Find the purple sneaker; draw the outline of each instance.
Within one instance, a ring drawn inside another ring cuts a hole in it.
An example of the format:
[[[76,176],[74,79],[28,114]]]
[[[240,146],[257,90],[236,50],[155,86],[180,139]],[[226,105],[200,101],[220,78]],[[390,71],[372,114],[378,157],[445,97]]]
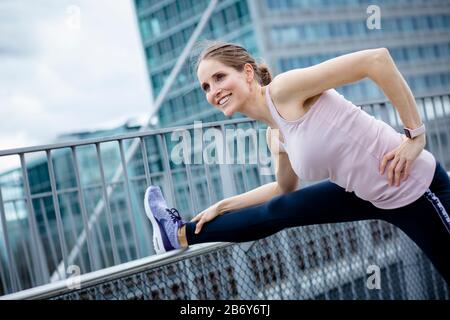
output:
[[[178,229],[185,224],[176,208],[168,208],[168,207],[160,189],[158,186],[149,186],[145,192],[144,201],[144,206],[147,217],[150,219],[153,229],[153,241],[155,250],[157,254],[163,253],[172,250],[181,248],[178,238]]]

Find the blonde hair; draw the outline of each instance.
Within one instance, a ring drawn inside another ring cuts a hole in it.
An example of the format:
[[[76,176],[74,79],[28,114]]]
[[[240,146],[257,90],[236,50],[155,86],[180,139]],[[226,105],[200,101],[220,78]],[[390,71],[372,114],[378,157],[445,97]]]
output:
[[[262,86],[268,85],[272,80],[272,76],[266,63],[262,62],[258,64],[245,48],[237,44],[219,41],[205,40],[197,45],[199,47],[205,47],[198,56],[195,66],[195,71],[197,72],[200,62],[206,59],[214,59],[222,63],[227,66],[231,67],[240,72],[244,70],[244,66],[247,62],[253,67],[256,80]]]

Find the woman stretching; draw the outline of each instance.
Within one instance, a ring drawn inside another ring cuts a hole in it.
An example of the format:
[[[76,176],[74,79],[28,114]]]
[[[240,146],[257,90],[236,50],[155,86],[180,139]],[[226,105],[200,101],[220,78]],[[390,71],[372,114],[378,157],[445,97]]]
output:
[[[147,189],[144,200],[146,212],[152,223],[155,251],[160,253],[194,244],[208,242],[244,242],[264,238],[288,227],[378,219],[394,224],[413,240],[425,253],[446,281],[450,285],[450,202],[450,180],[446,172],[430,152],[424,149],[426,142],[425,129],[417,110],[413,95],[386,48],[364,50],[340,56],[311,67],[291,70],[278,75],[273,80],[267,66],[257,64],[245,48],[235,44],[216,42],[202,52],[196,66],[198,79],[209,103],[228,116],[238,112],[268,125],[267,143],[276,160],[276,182],[269,183],[242,194],[221,200],[195,216],[190,222],[184,222],[175,208],[168,208],[158,186],[151,186]],[[386,123],[376,119],[347,100],[333,88],[361,80],[367,77],[374,81],[382,90],[397,110],[405,127],[406,136],[398,133]],[[308,181],[328,180],[297,190],[299,178]]]

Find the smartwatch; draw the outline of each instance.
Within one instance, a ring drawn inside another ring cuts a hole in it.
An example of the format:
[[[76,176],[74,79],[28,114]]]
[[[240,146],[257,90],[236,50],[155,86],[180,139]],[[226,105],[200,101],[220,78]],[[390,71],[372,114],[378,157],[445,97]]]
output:
[[[423,123],[422,125],[415,129],[404,128],[405,135],[409,138],[412,139],[424,133],[425,133],[425,126]]]

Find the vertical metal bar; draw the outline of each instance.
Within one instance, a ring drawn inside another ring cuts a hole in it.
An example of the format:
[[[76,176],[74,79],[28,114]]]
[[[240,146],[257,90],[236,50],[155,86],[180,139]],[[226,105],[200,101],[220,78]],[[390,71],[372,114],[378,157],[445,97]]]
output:
[[[124,226],[125,224],[124,219],[122,219],[122,215],[119,213],[117,213],[117,224],[116,224],[119,228],[119,230],[120,238],[118,236],[117,241],[119,245],[120,243],[119,238],[122,242],[122,244],[125,250],[126,260],[127,261],[131,261],[131,253],[129,247],[127,243],[128,241]]]
[[[91,243],[96,247],[93,247],[95,254],[94,258],[95,257],[98,261],[97,262],[99,263],[97,268],[100,269],[101,267],[101,259],[103,258],[104,262],[105,262],[104,266],[110,266],[106,253],[106,247],[105,242],[102,231],[100,229],[102,221],[101,222],[101,217],[100,215],[94,220],[96,221],[90,221],[89,224],[89,230],[92,231],[93,237],[91,238],[96,240]],[[99,202],[103,206],[104,203],[100,199]],[[99,250],[98,243],[100,243],[100,245],[101,251],[97,251]],[[95,214],[95,210],[98,208],[94,208],[94,216]],[[103,208],[102,208],[98,210],[103,210]],[[94,238],[98,236],[98,239]]]
[[[7,224],[6,215],[2,194],[2,190],[0,186],[0,219],[2,230],[3,241],[5,245],[8,258],[8,268],[12,291],[15,292],[19,290],[19,286],[16,282],[17,272],[17,268],[12,251],[11,245],[9,241],[9,233]]]
[[[89,254],[90,271],[95,271],[99,265],[97,262],[97,257],[94,253],[92,245],[92,240],[90,230],[88,226],[88,220],[84,197],[81,187],[81,181],[78,163],[76,147],[72,145],[71,149],[72,153],[71,152],[72,158],[74,171],[75,175],[78,194],[78,199],[80,206],[83,223],[83,227],[85,231],[87,240],[88,256]]]
[[[58,236],[62,254],[64,267],[63,279],[66,279],[66,271],[68,266],[67,264],[68,258],[67,247],[67,243],[65,237],[61,214],[57,192],[55,174],[51,154],[51,150],[47,150],[46,153],[50,180],[52,195],[53,204],[54,208],[57,225]],[[56,264],[56,268],[58,268],[58,264]]]
[[[234,182],[234,177],[233,172],[230,168],[228,164],[226,162],[227,158],[226,155],[227,145],[226,132],[223,124],[220,125],[220,126],[223,137],[223,154],[224,160],[225,158],[224,164],[219,164],[221,180],[222,184],[224,198],[230,197],[236,194]]]
[[[241,170],[243,178],[244,188],[245,192],[248,191],[249,191],[249,184],[247,172],[246,168],[244,164],[241,164]]]
[[[33,256],[36,278],[38,285],[47,283],[49,280],[49,273],[46,264],[45,259],[44,261],[45,256],[40,239],[35,213],[31,197],[30,188],[25,158],[24,153],[20,153],[20,159],[22,168],[24,191],[26,198],[26,202],[28,209],[28,219],[30,226],[31,236],[32,240]]]
[[[117,245],[113,224],[111,211],[108,194],[107,190],[106,181],[102,159],[100,147],[100,143],[97,142],[95,145],[96,146],[97,156],[99,163],[102,187],[106,213],[108,227],[111,240],[114,263],[116,265],[120,264],[120,260]]]
[[[188,183],[188,184],[190,190],[189,195],[191,204],[191,208],[193,211],[194,215],[196,215],[199,211],[198,212],[197,202],[198,201],[194,200],[194,196],[197,194],[195,186],[195,184],[193,184],[193,180],[190,164],[185,164],[186,172]]]
[[[74,239],[74,243],[76,243],[77,239],[77,233],[78,231],[76,227],[76,223],[73,216],[73,212],[71,206],[71,202],[69,199],[68,203],[66,202],[65,204],[67,208],[68,212],[68,214],[71,226],[72,226],[71,231],[72,229],[72,236]],[[81,262],[84,272],[88,272],[88,270],[81,250],[80,258]]]
[[[143,161],[144,171],[145,173],[147,186],[150,186],[152,182],[151,183],[150,169],[149,171],[148,161],[148,157],[145,142],[143,137],[141,137],[139,138],[141,149],[142,157]]]
[[[174,187],[172,177],[172,173],[169,160],[168,155],[167,147],[164,134],[159,134],[157,135],[158,143],[160,146],[160,150],[162,150],[163,161],[163,165],[165,176],[166,177],[165,181],[169,189],[170,189],[168,194],[167,195],[171,204],[171,205],[176,206],[175,202],[175,198]]]
[[[248,176],[246,168],[247,157],[247,155],[249,159],[249,155],[245,153],[245,142],[246,138],[244,136],[244,148],[243,152],[244,162],[240,167],[241,167],[242,176],[243,178],[244,188],[245,192],[250,190],[249,189],[250,185]],[[237,132],[238,127],[237,125],[233,125]],[[249,145],[249,152],[250,150],[250,143]],[[249,141],[251,141],[251,136],[250,139]]]
[[[450,116],[446,113],[444,101],[444,96],[438,96],[437,98],[439,99],[442,109],[442,117],[438,120],[441,120],[442,124],[443,125],[437,125],[441,128],[444,128],[446,135],[446,140],[449,141],[450,141],[450,129],[448,125],[446,125],[446,116]],[[445,150],[443,154],[445,155],[450,153],[450,146],[447,141],[446,149],[447,153],[446,154]],[[444,159],[444,163],[445,165],[445,160],[447,159]]]
[[[50,250],[53,263],[55,264],[55,268],[56,268],[58,264],[58,260],[56,254],[55,245],[54,247],[53,239],[46,212],[43,198],[40,198],[39,201],[40,206],[40,210],[43,216],[44,224],[46,231],[47,236],[49,243]]]
[[[131,193],[130,188],[129,177],[127,171],[127,167],[123,145],[123,140],[119,140],[120,153],[121,157],[121,161],[123,166],[123,170],[125,181],[125,185],[127,196],[127,202],[129,217],[130,217],[131,227],[132,232],[136,247],[136,258],[144,256],[140,246],[137,235],[136,228],[136,220],[134,216],[132,211],[131,198]]]
[[[5,273],[3,266],[2,260],[0,260],[0,281],[1,279],[0,295],[3,295],[8,293],[9,292],[8,287],[7,281]]]
[[[426,106],[425,102],[425,98],[421,98],[420,101],[422,102],[423,114],[426,122],[429,123],[430,123]],[[429,150],[434,151],[435,149],[437,154],[437,147],[434,146],[434,142],[432,138],[431,140],[431,134],[428,134],[428,138],[426,143],[429,145]]]
[[[428,121],[431,125],[431,122],[433,122],[437,138],[437,142],[440,156],[440,161],[443,162],[444,162],[444,158],[443,145],[441,140],[440,129],[439,131],[440,127],[438,124],[439,123],[438,120],[439,120],[437,116],[436,107],[433,99],[431,99],[432,108],[433,108],[434,117],[433,121]]]
[[[20,238],[21,245],[25,256],[25,261],[27,268],[28,273],[32,284],[36,282],[34,273],[32,269],[32,264],[30,255],[27,243],[24,235]],[[20,219],[17,213],[19,213],[18,212],[15,200],[13,203],[14,208],[15,216],[20,233],[21,234],[25,235],[25,233],[26,227],[22,226],[22,219]],[[18,278],[19,287],[22,288],[21,277]]]
[[[139,138],[140,143],[143,162],[144,170],[145,173],[147,186],[150,186],[152,183],[148,162],[147,147],[146,149],[145,141],[143,137]],[[152,243],[152,239],[150,237],[151,231],[149,225],[149,223],[143,223],[143,228],[148,232],[144,232],[145,236],[147,239],[146,243],[150,244]],[[139,211],[141,215],[142,219],[142,221],[147,221],[148,218],[143,210],[142,206],[143,205],[139,206]],[[143,255],[146,255],[146,253],[142,252]]]
[[[207,187],[208,195],[208,202],[210,206],[216,198],[215,196],[213,201],[212,193],[213,195],[212,188],[211,175],[208,164],[204,163],[204,166],[206,178]]]
[[[100,229],[99,223],[95,223],[94,226],[96,234],[97,232],[98,241],[100,244],[101,252],[100,250],[101,255],[100,258],[103,258],[104,263],[104,267],[106,267],[110,266],[108,256],[107,258],[106,251],[107,251],[101,228]],[[99,266],[101,265],[100,263]]]
[[[259,150],[260,152],[259,138],[259,134],[256,121],[252,121],[251,124],[252,127],[255,131],[257,135],[257,144],[255,148],[256,148],[256,162],[258,170],[258,174],[257,176],[259,180],[259,182],[258,180],[259,185],[263,185],[265,183],[265,179],[262,178],[261,172],[260,155]]]

